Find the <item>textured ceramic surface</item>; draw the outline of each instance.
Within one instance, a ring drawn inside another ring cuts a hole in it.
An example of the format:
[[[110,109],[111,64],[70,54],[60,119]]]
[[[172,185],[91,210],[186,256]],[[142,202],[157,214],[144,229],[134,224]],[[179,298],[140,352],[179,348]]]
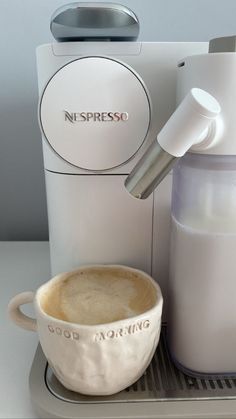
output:
[[[9,315],[16,324],[28,330],[37,330],[43,351],[50,365],[60,382],[68,389],[88,395],[104,395],[113,394],[120,391],[135,382],[144,372],[151,360],[157,346],[159,339],[161,324],[162,305],[163,303],[161,291],[157,283],[146,273],[127,267],[113,265],[112,268],[120,271],[137,273],[147,286],[151,285],[152,291],[155,295],[155,301],[151,308],[141,314],[121,320],[103,324],[89,325],[83,325],[60,320],[46,314],[41,307],[42,297],[55,282],[62,281],[71,273],[60,274],[39,288],[36,293],[22,293],[13,298],[9,304]],[[19,305],[34,301],[36,320],[28,318],[20,311]],[[98,268],[109,269],[109,265],[102,266]],[[86,267],[81,267],[80,269],[86,270]]]

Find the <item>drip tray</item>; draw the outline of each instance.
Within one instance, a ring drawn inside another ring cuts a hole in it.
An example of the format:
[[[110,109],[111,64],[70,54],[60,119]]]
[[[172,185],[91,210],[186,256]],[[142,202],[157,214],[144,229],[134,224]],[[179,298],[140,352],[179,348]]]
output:
[[[144,402],[148,401],[179,400],[193,400],[219,398],[236,398],[236,379],[228,377],[225,379],[217,379],[217,376],[210,380],[194,378],[186,375],[178,370],[172,362],[167,349],[165,327],[162,327],[162,331],[159,345],[151,363],[146,372],[137,382],[123,391],[114,395],[110,396],[91,397],[82,395],[65,389],[57,379],[48,365],[47,365],[45,377],[47,387],[52,394],[64,401],[74,403],[99,403],[139,401]]]
[[[123,391],[111,396],[103,396],[89,397],[65,389],[59,382],[46,362],[40,346],[37,351],[30,375],[30,388],[33,401],[41,417],[80,418],[155,418],[228,418],[236,418],[236,378],[228,376],[225,380],[214,375],[214,379],[193,378],[179,371],[172,362],[167,349],[165,327],[163,326],[159,345],[151,363],[146,372],[137,382]]]

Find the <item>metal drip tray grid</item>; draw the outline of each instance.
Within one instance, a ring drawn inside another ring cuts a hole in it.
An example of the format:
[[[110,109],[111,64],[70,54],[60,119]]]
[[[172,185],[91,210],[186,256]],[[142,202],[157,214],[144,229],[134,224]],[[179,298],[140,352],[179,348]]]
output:
[[[236,399],[236,378],[228,376],[225,380],[214,376],[214,379],[204,379],[191,377],[183,373],[177,369],[171,360],[167,349],[165,327],[163,327],[159,345],[152,361],[145,374],[135,383],[123,391],[111,396],[88,397],[65,389],[56,378],[51,369],[47,364],[45,372],[45,380],[47,388],[56,398],[68,403],[79,404],[110,403],[145,402],[174,401],[219,400]]]

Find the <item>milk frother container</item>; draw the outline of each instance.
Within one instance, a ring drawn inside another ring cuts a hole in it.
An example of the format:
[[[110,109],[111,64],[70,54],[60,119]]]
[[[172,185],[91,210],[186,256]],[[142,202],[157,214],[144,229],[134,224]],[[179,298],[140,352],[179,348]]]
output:
[[[218,115],[201,134],[198,142],[183,150],[181,147],[187,140],[177,134],[177,142],[174,132],[169,132],[168,124],[154,142],[154,146],[148,150],[126,181],[127,189],[138,198],[146,197],[162,179],[172,165],[167,164],[164,168],[153,151],[160,147],[159,142],[170,160],[188,153],[175,164],[173,173],[171,239],[170,252],[170,268],[168,294],[168,317],[167,322],[169,347],[172,357],[180,368],[189,374],[203,376],[215,374],[226,376],[236,374],[236,307],[235,303],[236,287],[236,262],[235,258],[236,240],[236,123],[234,112],[236,96],[236,83],[235,74],[236,68],[235,37],[211,40],[209,53],[185,58],[181,62],[178,68],[177,97],[181,101],[192,87],[197,86],[212,94],[219,102],[221,106],[218,110]],[[212,102],[213,107],[217,114],[217,104]],[[171,134],[167,139],[164,133]],[[147,164],[153,158],[152,165]]]

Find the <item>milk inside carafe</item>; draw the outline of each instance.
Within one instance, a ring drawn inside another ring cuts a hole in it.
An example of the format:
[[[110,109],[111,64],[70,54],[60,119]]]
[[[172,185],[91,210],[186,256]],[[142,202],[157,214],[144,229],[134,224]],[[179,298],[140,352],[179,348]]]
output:
[[[179,367],[191,373],[198,374],[231,374],[236,372],[236,306],[235,302],[236,290],[236,156],[215,156],[192,154],[188,154],[179,161],[174,170],[172,197],[172,227],[170,257],[170,264],[168,318],[168,338],[170,351],[172,356]]]

